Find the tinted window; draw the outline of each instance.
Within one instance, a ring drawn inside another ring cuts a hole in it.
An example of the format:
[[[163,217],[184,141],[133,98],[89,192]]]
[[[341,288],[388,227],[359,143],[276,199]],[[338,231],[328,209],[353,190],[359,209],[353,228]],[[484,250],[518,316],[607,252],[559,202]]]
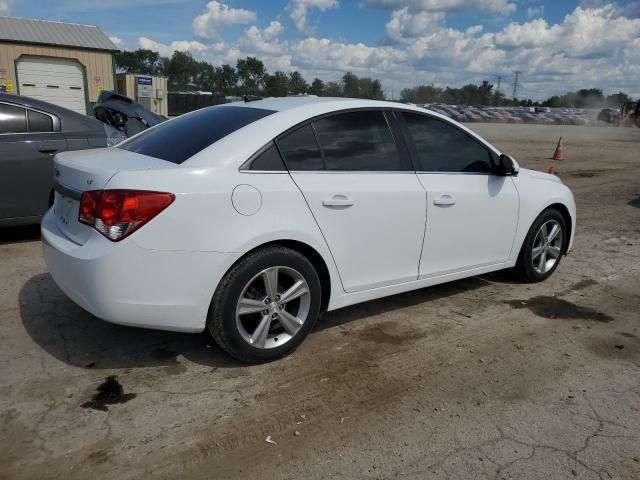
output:
[[[488,149],[472,138],[457,128],[445,122],[422,115],[403,112],[403,116],[412,140],[415,146],[417,161],[417,170],[422,171],[445,172],[475,172],[488,173],[492,172],[490,158]]]
[[[311,125],[305,125],[279,139],[277,143],[289,170],[301,171],[318,170],[323,170],[323,164],[321,154]]]
[[[202,109],[161,124],[144,132],[138,136],[122,143],[118,147],[123,149],[175,163],[180,164],[207,147],[224,137],[249,124],[274,113],[274,111],[249,107],[227,106],[221,106]]]
[[[47,115],[31,110],[27,110],[28,126],[29,132],[51,132],[53,129],[53,123],[51,117]]]
[[[269,171],[282,171],[286,169],[280,155],[273,141],[269,147],[252,160],[249,168],[250,170]]]
[[[314,122],[320,145],[322,149],[327,170],[370,171],[394,171],[407,170],[404,166],[395,142],[382,111],[367,110],[339,114],[324,118]]]
[[[26,132],[26,117],[25,108],[0,103],[0,133],[22,133]]]

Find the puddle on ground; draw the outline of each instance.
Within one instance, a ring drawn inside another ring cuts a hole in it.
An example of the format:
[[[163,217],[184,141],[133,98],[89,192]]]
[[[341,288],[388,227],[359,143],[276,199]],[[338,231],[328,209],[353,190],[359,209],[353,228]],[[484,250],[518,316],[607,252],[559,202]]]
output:
[[[415,329],[402,326],[400,323],[393,321],[386,321],[381,323],[375,324],[367,327],[358,333],[358,337],[362,340],[383,344],[394,345],[398,345],[420,339],[425,337],[426,333]]]
[[[120,404],[125,403],[136,397],[136,394],[131,393],[125,394],[122,386],[118,381],[116,376],[108,376],[104,382],[97,387],[97,392],[92,399],[80,405],[83,408],[90,408],[96,410],[105,411],[109,410],[107,405]]]
[[[606,323],[614,320],[609,315],[589,307],[579,306],[571,302],[556,297],[546,296],[539,296],[526,300],[511,300],[503,302],[516,309],[527,309],[536,315],[544,318],[555,319],[577,319],[594,321]]]

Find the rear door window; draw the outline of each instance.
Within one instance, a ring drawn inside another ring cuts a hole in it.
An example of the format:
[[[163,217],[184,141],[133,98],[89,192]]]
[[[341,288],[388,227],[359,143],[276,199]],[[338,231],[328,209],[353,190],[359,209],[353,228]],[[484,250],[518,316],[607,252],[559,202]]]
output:
[[[279,138],[277,143],[288,169],[294,171],[314,171],[323,170],[323,162],[319,147],[312,127],[309,123]]]
[[[38,112],[31,110],[27,110],[28,125],[28,129],[30,133],[39,132],[53,132],[53,123],[52,118],[48,115]]]
[[[13,133],[24,133],[27,131],[26,116],[26,110],[25,108],[8,104],[0,103],[0,134]]]
[[[120,144],[118,148],[180,164],[224,137],[258,120],[274,113],[273,110],[262,109],[250,107],[228,106],[216,106],[202,109],[171,120],[146,131],[135,137]]]
[[[337,114],[314,121],[314,125],[323,154],[327,170],[350,171],[399,171],[412,170],[411,166],[402,157],[382,110],[364,110]]]
[[[489,150],[479,142],[456,127],[447,122],[424,115],[402,112],[410,138],[413,143],[417,163],[416,170],[423,172],[439,172],[492,173],[492,168]]]

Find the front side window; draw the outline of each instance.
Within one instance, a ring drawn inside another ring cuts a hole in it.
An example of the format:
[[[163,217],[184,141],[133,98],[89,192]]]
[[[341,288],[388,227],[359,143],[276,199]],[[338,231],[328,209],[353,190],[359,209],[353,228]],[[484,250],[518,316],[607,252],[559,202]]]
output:
[[[337,114],[314,121],[314,125],[323,154],[327,170],[356,171],[399,171],[408,170],[402,159],[383,112],[379,110],[363,110]]]
[[[28,125],[28,129],[30,133],[39,132],[53,132],[53,123],[52,118],[48,115],[38,112],[31,110],[27,110]]]
[[[274,113],[275,111],[250,107],[230,106],[225,105],[201,109],[167,122],[162,123],[118,145],[118,148],[179,164],[185,161],[222,138],[258,120]]]
[[[426,172],[461,172],[492,173],[492,168],[489,151],[486,147],[459,129],[445,122],[424,115],[402,112],[403,117],[409,133],[410,138],[413,142],[417,159],[416,170]]]
[[[24,133],[27,131],[26,126],[26,110],[22,107],[0,103],[0,134],[13,133]]]
[[[323,170],[322,156],[311,125],[307,124],[289,133],[278,139],[277,143],[288,169],[294,171],[314,171]]]

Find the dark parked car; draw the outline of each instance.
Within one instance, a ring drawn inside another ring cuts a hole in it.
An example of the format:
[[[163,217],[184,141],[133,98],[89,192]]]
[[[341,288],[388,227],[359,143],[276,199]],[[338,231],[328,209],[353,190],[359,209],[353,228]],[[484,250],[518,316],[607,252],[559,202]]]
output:
[[[125,137],[112,127],[95,119],[49,103],[34,99],[0,92],[0,226],[4,226],[37,223],[52,203],[53,169],[53,157],[57,152],[103,147],[116,143]]]

